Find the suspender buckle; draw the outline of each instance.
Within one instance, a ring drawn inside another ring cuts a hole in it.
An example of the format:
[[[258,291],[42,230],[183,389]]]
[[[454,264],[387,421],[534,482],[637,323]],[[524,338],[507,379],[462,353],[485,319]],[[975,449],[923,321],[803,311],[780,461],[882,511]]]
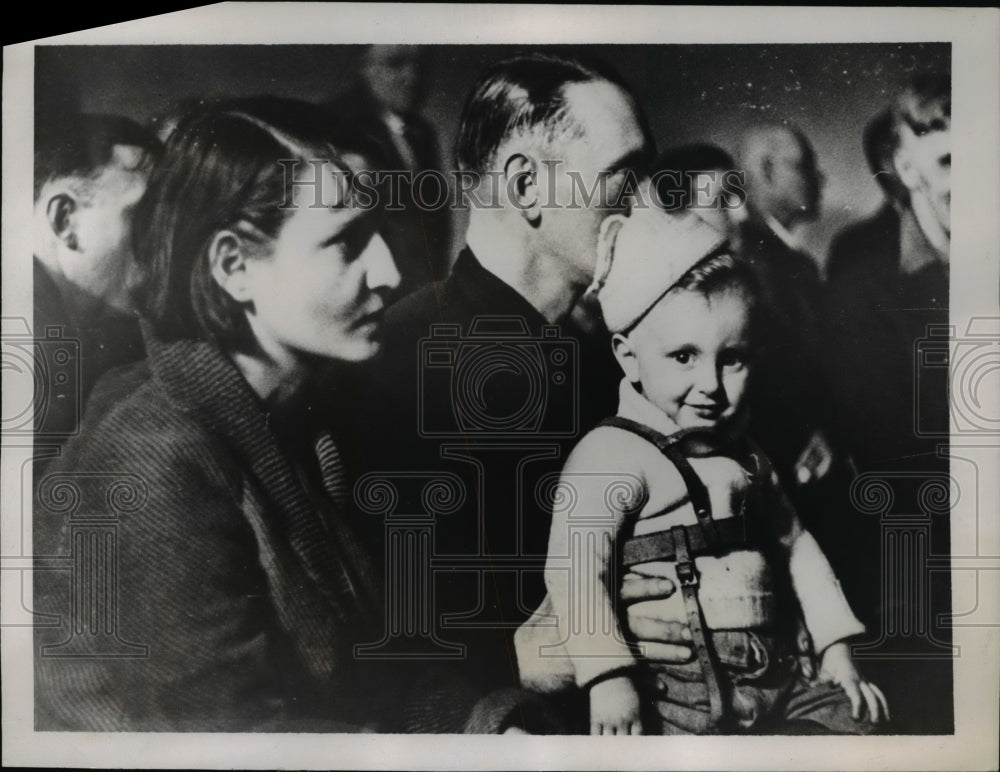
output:
[[[682,587],[698,587],[698,576],[692,561],[676,562],[676,571],[678,579]]]

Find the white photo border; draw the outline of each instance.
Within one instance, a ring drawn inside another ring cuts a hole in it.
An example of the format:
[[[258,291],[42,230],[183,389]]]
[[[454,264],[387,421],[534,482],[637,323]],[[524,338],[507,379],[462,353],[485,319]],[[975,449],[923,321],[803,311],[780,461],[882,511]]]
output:
[[[5,47],[3,78],[3,317],[31,317],[31,245],[29,197],[33,119],[34,49],[36,45],[208,43],[217,44],[283,43],[342,44],[359,42],[569,44],[946,42],[953,51],[953,158],[951,323],[962,332],[972,318],[999,318],[1000,256],[1000,66],[998,9],[869,8],[689,7],[299,3],[226,3]],[[248,734],[110,734],[33,732],[32,628],[2,623],[3,765],[93,767],[216,768],[609,769],[995,769],[1000,667],[1000,495],[995,484],[1000,467],[997,439],[952,436],[958,446],[973,447],[984,465],[979,478],[991,487],[954,503],[953,529],[974,528],[977,554],[953,567],[953,609],[961,612],[976,603],[992,610],[981,627],[954,627],[954,642],[962,651],[955,663],[955,735],[928,737],[760,737],[728,738],[337,735]],[[31,597],[30,556],[30,498],[21,494],[30,484],[30,463],[5,441],[0,478],[2,486],[2,613]],[[20,399],[4,388],[3,401]]]

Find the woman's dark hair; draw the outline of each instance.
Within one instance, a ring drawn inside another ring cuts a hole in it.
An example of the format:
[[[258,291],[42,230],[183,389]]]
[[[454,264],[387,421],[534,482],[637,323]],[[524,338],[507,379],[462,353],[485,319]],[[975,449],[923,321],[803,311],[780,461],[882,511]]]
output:
[[[164,155],[152,173],[147,192],[137,208],[134,235],[139,277],[133,291],[140,311],[163,339],[208,338],[228,348],[246,343],[249,332],[243,308],[222,289],[213,278],[206,251],[218,230],[249,224],[254,228],[241,230],[273,239],[294,207],[288,206],[296,182],[295,161],[308,170],[307,160],[322,159],[341,169],[346,169],[330,139],[324,111],[304,102],[266,97],[215,103],[184,117],[169,138]]]

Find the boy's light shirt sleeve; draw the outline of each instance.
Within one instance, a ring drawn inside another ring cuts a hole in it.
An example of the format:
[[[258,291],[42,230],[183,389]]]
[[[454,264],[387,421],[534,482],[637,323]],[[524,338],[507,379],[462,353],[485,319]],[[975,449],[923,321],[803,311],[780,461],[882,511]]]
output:
[[[617,543],[624,520],[623,512],[611,512],[603,495],[611,478],[597,474],[588,483],[588,474],[594,474],[594,469],[573,469],[569,463],[563,473],[563,482],[576,486],[578,495],[572,516],[558,512],[554,512],[546,572],[546,581],[551,602],[559,620],[560,637],[573,663],[576,683],[582,687],[609,671],[636,664],[636,659],[626,642],[614,611],[615,607],[609,591],[617,592],[617,577],[611,576],[613,545]],[[619,414],[639,420],[667,435],[679,431],[677,425],[639,394],[627,379],[622,379],[619,389]],[[611,459],[616,467],[621,467],[621,459]],[[575,544],[576,555],[570,556]]]
[[[617,592],[616,578],[612,576],[613,547],[624,518],[622,512],[611,512],[604,494],[614,475],[575,468],[568,463],[560,484],[574,487],[575,504],[571,512],[554,512],[545,576],[550,602],[558,620],[559,638],[564,643],[565,653],[553,651],[553,656],[569,656],[572,661],[576,684],[582,687],[610,671],[632,666],[636,661],[618,624],[611,592]]]
[[[812,638],[815,651],[820,653],[833,643],[865,631],[864,625],[855,617],[827,559],[813,536],[807,531],[802,531],[792,546],[790,556],[790,572],[794,589],[799,601],[807,628]]]
[[[814,650],[819,654],[833,643],[866,631],[865,627],[854,615],[829,562],[813,535],[803,528],[796,512],[783,490],[777,477],[769,463],[772,519],[787,531],[784,542],[788,548],[789,571],[794,591],[799,602],[806,626],[812,638]]]

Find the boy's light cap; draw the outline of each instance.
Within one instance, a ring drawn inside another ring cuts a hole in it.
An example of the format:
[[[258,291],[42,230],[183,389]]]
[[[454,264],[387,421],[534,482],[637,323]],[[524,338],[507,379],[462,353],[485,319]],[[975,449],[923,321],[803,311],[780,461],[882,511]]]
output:
[[[725,236],[691,213],[671,214],[655,207],[634,210],[630,216],[611,215],[602,224],[598,241],[598,260],[594,283],[589,291],[596,291],[606,326],[613,333],[628,329],[671,289],[684,274],[699,262],[721,248],[726,241]]]

